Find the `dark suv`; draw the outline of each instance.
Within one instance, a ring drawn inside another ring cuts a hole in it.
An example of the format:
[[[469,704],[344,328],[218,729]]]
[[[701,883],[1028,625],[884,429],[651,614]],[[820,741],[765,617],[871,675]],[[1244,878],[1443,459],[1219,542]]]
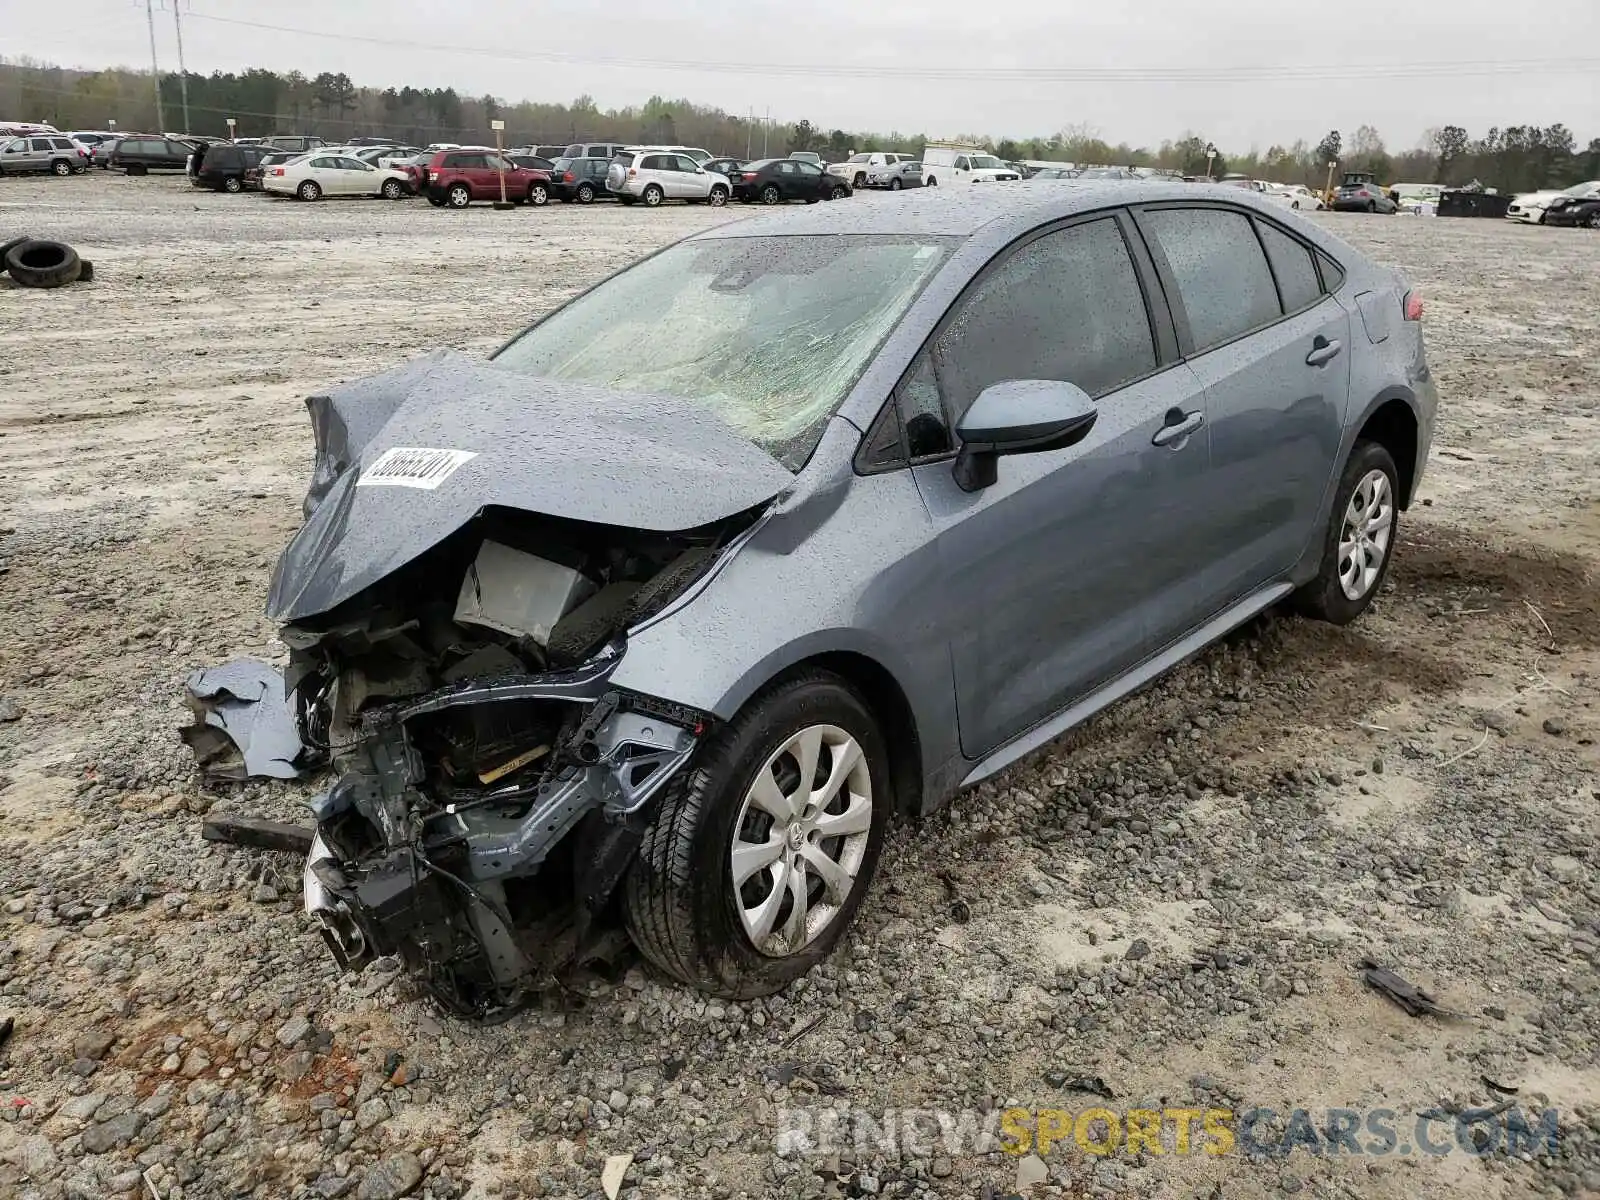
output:
[[[111,169],[121,169],[130,175],[143,175],[152,170],[185,170],[190,156],[194,153],[196,147],[184,142],[151,135],[131,135],[121,139],[111,153],[108,164]]]
[[[540,207],[549,201],[551,177],[549,172],[520,167],[508,158],[501,158],[494,150],[466,148],[438,151],[423,169],[421,182],[430,204],[436,207],[464,208],[474,201],[499,201],[501,197],[501,166],[504,168],[504,192],[506,199],[518,204],[527,203]]]
[[[223,143],[214,145],[201,145],[197,147],[189,163],[189,175],[193,185],[234,193],[242,192],[248,186],[259,186],[259,169],[263,158],[271,151],[262,145],[240,145]]]
[[[606,158],[578,157],[557,159],[554,165],[550,184],[551,194],[564,202],[592,203],[595,199],[607,196],[605,178],[610,159]]]

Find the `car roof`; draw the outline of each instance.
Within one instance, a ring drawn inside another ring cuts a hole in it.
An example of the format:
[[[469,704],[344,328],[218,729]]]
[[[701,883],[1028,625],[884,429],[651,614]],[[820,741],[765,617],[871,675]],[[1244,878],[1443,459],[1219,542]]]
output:
[[[945,235],[969,237],[986,230],[1007,240],[1043,223],[1106,207],[1169,200],[1214,200],[1247,205],[1255,194],[1230,187],[1131,180],[1060,181],[1047,189],[1016,187],[1003,183],[965,188],[933,188],[916,190],[892,203],[852,203],[813,206],[734,222],[699,233],[694,240],[809,234]],[[1255,208],[1279,216],[1280,206],[1256,202]]]

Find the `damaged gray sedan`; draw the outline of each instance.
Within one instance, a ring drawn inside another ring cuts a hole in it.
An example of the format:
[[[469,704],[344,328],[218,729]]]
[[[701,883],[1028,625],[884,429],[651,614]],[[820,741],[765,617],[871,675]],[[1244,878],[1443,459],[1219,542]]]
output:
[[[749,997],[777,990],[831,951],[864,898],[893,817],[921,813],[1022,756],[1284,596],[1335,622],[1353,619],[1379,590],[1400,509],[1413,495],[1432,430],[1433,390],[1405,285],[1329,236],[1233,194],[1144,183],[917,197],[867,210],[832,207],[721,226],[661,252],[577,297],[482,363],[444,352],[310,400],[318,454],[303,526],[279,562],[268,606],[293,654],[284,685],[304,745],[334,767],[305,873],[306,901],[344,965],[394,953],[443,1004],[477,1018],[507,1013],[622,927],[656,967],[721,996]]]

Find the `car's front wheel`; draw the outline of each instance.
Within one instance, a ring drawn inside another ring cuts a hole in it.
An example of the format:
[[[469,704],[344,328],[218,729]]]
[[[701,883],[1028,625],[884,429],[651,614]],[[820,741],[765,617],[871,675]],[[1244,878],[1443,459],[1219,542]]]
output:
[[[1376,441],[1357,441],[1340,480],[1328,526],[1318,576],[1295,593],[1294,604],[1303,614],[1341,625],[1349,623],[1366,611],[1379,591],[1388,569],[1397,532],[1399,503],[1398,473],[1390,452]]]
[[[872,713],[842,679],[819,670],[782,682],[758,696],[736,718],[707,737],[688,767],[668,785],[625,884],[625,914],[630,933],[644,955],[669,976],[718,995],[749,999],[778,991],[826,957],[848,929],[874,875],[893,802],[887,748]]]
[[[903,186],[901,180],[897,177],[891,179],[889,186],[889,190],[901,190]]]
[[[535,206],[544,206],[548,204],[549,194],[547,186],[541,183],[535,183],[530,186],[527,198],[529,204]]]
[[[398,201],[404,196],[405,190],[404,186],[398,179],[385,180],[381,188],[381,194],[384,199],[392,201]]]
[[[711,191],[707,202],[713,207],[721,207],[726,205],[728,196],[727,189],[720,186],[714,186]]]

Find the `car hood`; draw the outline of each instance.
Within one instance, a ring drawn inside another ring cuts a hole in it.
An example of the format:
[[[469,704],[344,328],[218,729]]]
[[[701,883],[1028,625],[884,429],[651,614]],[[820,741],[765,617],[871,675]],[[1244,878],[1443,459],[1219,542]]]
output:
[[[1521,203],[1546,203],[1562,195],[1562,190],[1556,189],[1551,189],[1527,193],[1517,194],[1514,198],[1514,202]]]
[[[677,397],[632,394],[527,376],[446,350],[308,399],[317,450],[302,526],[277,562],[266,613],[283,623],[327,612],[422,555],[491,507],[656,532],[690,530],[756,507],[790,488],[795,477],[771,456],[707,411]]]

